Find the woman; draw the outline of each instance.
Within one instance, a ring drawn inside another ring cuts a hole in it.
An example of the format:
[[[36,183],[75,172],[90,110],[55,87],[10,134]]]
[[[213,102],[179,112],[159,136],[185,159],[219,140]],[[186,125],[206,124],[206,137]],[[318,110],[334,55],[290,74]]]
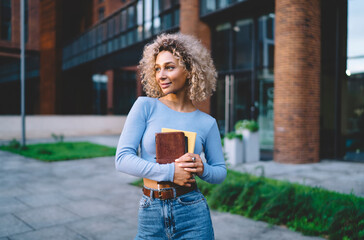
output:
[[[216,120],[207,114],[200,111],[194,106],[193,102],[203,101],[212,94],[216,85],[216,72],[209,52],[193,37],[178,33],[176,34],[164,34],[156,38],[153,42],[144,48],[143,57],[140,63],[141,80],[145,91],[149,97],[139,97],[128,114],[118,145],[115,162],[117,170],[136,176],[144,178],[143,196],[140,202],[137,239],[214,239],[214,235],[208,206],[204,197],[197,189],[194,176],[196,175],[206,182],[217,184],[222,182],[226,176],[226,169]],[[194,153],[187,153],[180,157],[170,164],[156,164],[155,134],[161,132],[162,127],[197,133]],[[136,156],[139,144],[141,148],[141,157]],[[206,162],[202,161],[200,155],[204,151]]]

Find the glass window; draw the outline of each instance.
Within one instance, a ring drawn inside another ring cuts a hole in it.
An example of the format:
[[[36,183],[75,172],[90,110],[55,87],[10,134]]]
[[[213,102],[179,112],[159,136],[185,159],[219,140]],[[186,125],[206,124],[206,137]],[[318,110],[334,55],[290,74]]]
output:
[[[141,41],[143,38],[143,1],[138,1],[137,6],[137,26],[138,24],[137,33],[137,41]]]
[[[177,8],[174,12],[174,27],[178,27],[180,23],[179,22],[180,10],[178,9]]]
[[[162,2],[162,6],[163,10],[166,10],[172,7],[172,0],[165,0]]]
[[[121,12],[120,23],[121,31],[124,32],[126,30],[127,26],[127,12],[128,11],[124,10]]]
[[[159,16],[160,10],[159,0],[154,0],[154,5],[153,12],[154,10],[153,16],[155,17]]]
[[[130,28],[134,27],[136,22],[135,19],[135,8],[134,6],[130,6],[128,9],[128,28]]]
[[[231,37],[230,30],[231,32],[231,24],[229,23],[225,23],[218,25],[216,28],[216,39],[215,43],[216,45],[214,48],[214,61],[218,70],[228,70],[230,67],[230,57],[229,59],[230,54],[229,45]]]
[[[216,1],[214,0],[202,0],[200,1],[201,7],[201,14],[204,15],[208,13],[212,12],[216,10]]]
[[[11,30],[12,32],[11,25],[11,0],[1,0],[0,3],[0,19],[1,27],[0,31],[1,39],[10,41],[11,39]]]
[[[115,26],[115,18],[110,18],[112,19],[109,19],[107,23],[108,25],[108,38],[114,37],[113,36],[115,32],[114,28]]]
[[[344,147],[345,159],[359,161],[364,161],[364,43],[364,31],[361,23],[364,21],[364,16],[362,13],[364,10],[364,2],[359,0],[349,0],[348,5],[347,56],[347,78],[343,81],[342,100],[342,131],[345,142]]]
[[[114,86],[113,92],[114,90],[113,98],[114,104],[115,114],[128,114],[136,98],[136,73],[133,71],[122,71],[122,72],[115,75]]]
[[[162,30],[166,30],[172,27],[172,14],[170,13],[168,14],[163,15],[162,20]]]
[[[252,66],[252,54],[253,44],[252,46],[253,40],[252,32],[253,30],[253,22],[250,18],[249,20],[243,20],[237,21],[237,22],[233,29],[234,29],[235,33],[235,43],[236,47],[235,52],[236,52],[235,63],[237,69],[250,69]]]
[[[102,8],[99,8],[98,13],[98,20],[100,21],[104,19],[105,8],[104,7],[100,7]]]
[[[231,0],[218,0],[218,7],[220,8],[224,8],[228,6],[230,3],[231,5]]]
[[[144,17],[145,21],[152,20],[152,0],[145,0],[144,3],[144,8],[145,12],[144,13]]]
[[[154,32],[152,33],[157,34],[161,31],[161,22],[159,17],[158,17],[156,18],[155,18],[153,22],[154,28]]]
[[[144,38],[148,38],[152,36],[152,22],[150,21],[148,21],[144,23]]]
[[[143,23],[143,3],[142,1],[138,1],[137,6],[137,23],[138,25],[142,25]]]
[[[362,12],[364,9],[364,1],[353,0],[349,0],[348,3],[348,47],[347,51],[348,56],[347,65],[347,73],[352,74],[364,72],[364,31],[362,25],[360,24],[364,19]]]

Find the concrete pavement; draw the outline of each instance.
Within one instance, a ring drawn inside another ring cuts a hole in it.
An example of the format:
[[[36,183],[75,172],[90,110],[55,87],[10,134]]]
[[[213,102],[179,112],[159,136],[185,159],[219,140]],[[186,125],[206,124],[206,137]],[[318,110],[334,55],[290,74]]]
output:
[[[102,240],[123,239],[133,239],[137,229],[137,214],[141,190],[129,184],[137,178],[115,171],[114,158],[110,157],[47,163],[6,152],[0,151],[0,240],[9,239],[13,240],[52,239],[98,239]],[[263,222],[254,221],[241,216],[211,211],[216,239],[252,239],[256,240],[277,239],[288,240],[295,239],[322,239],[315,237],[307,237],[278,226],[270,226]],[[262,162],[241,166],[239,170],[255,172],[259,164],[264,164],[266,176],[280,178],[285,175],[294,177],[307,175],[306,179],[314,174],[315,169],[324,169],[328,166],[326,177],[320,180],[331,182],[333,187],[336,183],[335,178],[340,182],[351,178],[345,174],[351,174],[351,169],[358,171],[357,182],[362,181],[359,172],[363,170],[364,164],[349,166],[342,171],[344,165],[350,163],[335,162],[333,166],[325,162],[314,165],[310,169],[307,164],[303,169],[298,168],[284,171],[285,166],[291,167],[296,165],[284,165],[275,166],[273,162]],[[116,146],[118,135],[108,136],[82,137],[66,139],[76,141],[89,141],[112,146]],[[52,141],[50,138],[43,140],[33,140],[29,142],[45,142]],[[357,191],[363,193],[359,186]],[[339,169],[334,169],[336,163]],[[342,183],[343,189],[346,184]],[[341,174],[346,175],[346,179]]]

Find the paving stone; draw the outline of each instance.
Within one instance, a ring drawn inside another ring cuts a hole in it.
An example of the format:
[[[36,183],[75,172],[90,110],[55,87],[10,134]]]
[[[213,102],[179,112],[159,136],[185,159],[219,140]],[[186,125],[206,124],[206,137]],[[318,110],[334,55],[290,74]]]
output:
[[[0,215],[2,214],[9,213],[13,213],[21,211],[24,211],[29,209],[29,206],[26,205],[15,198],[13,197],[0,197]]]
[[[4,237],[7,236],[19,233],[27,232],[28,231],[32,231],[33,229],[22,221],[11,214],[7,214],[5,215],[1,215],[0,218],[0,237]],[[1,238],[0,238],[0,240],[3,239]]]
[[[111,216],[103,216],[101,217],[95,217],[83,220],[77,221],[67,225],[67,227],[84,236],[89,239],[102,240],[106,239],[109,240],[129,239],[133,239],[135,237],[137,230],[137,226],[121,220],[115,217]]]
[[[70,202],[70,200],[65,197],[60,193],[58,192],[59,193],[34,194],[30,195],[30,194],[23,196],[18,196],[17,199],[18,199],[22,202],[30,206],[35,208],[43,206],[47,206],[56,205],[58,204]]]
[[[36,229],[52,226],[59,224],[61,224],[80,219],[80,217],[58,206],[53,206],[49,207],[46,207],[38,208],[18,213],[15,215],[31,226]]]
[[[105,215],[114,213],[118,211],[118,208],[115,207],[100,200],[96,199],[90,199],[88,200],[74,201],[70,203],[61,206],[63,207],[71,212],[83,217],[91,217]]]
[[[56,226],[58,227],[53,227],[25,233],[23,234],[16,235],[10,236],[11,240],[64,240],[87,240],[86,238],[79,234],[63,226]]]
[[[29,194],[29,192],[28,192],[23,189],[19,187],[11,187],[5,186],[3,185],[0,189],[0,196],[3,197],[12,197],[21,196],[27,194]]]
[[[270,226],[262,222],[254,221],[244,217],[237,215],[235,215],[213,211],[211,211],[211,216],[213,224],[215,236],[216,240],[223,240],[227,239],[232,240],[249,239],[253,237],[262,232],[266,231],[265,229]]]

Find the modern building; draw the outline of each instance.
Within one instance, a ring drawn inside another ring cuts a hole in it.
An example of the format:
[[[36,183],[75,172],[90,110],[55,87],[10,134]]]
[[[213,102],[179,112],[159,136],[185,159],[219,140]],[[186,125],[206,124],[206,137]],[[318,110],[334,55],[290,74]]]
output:
[[[144,94],[138,79],[137,66],[145,44],[162,32],[180,32],[196,36],[211,50],[218,72],[218,84],[216,93],[206,102],[199,104],[199,108],[213,115],[217,120],[222,133],[233,130],[235,122],[242,119],[255,119],[259,123],[260,144],[263,158],[273,158],[276,162],[301,163],[316,162],[323,158],[356,161],[364,161],[364,32],[361,27],[364,16],[360,14],[364,9],[364,2],[359,0],[181,0],[26,0],[26,110],[28,114],[127,114],[136,97]],[[19,30],[20,0],[1,0],[0,8],[0,114],[20,114],[19,56],[20,36]]]

